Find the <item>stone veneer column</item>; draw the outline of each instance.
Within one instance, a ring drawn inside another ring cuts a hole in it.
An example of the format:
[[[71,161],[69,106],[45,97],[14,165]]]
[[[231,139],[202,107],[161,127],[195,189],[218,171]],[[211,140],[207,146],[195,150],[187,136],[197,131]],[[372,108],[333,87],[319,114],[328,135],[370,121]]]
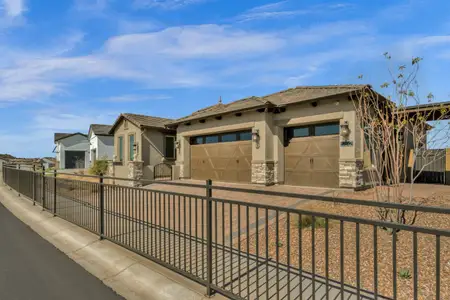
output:
[[[363,160],[354,160],[356,159],[350,160],[340,160],[339,165],[339,186],[342,188],[347,188],[358,189],[364,185],[363,176]]]
[[[137,181],[131,181],[130,180],[129,185],[133,187],[138,187],[142,186],[142,182],[140,181],[143,177],[143,168],[144,162],[142,161],[129,161],[128,164],[128,170],[129,168],[128,174],[128,178],[130,179],[139,180]]]
[[[264,162],[252,162],[252,183],[259,184],[269,185],[273,185],[275,182],[275,166],[274,162],[266,162],[262,161]]]

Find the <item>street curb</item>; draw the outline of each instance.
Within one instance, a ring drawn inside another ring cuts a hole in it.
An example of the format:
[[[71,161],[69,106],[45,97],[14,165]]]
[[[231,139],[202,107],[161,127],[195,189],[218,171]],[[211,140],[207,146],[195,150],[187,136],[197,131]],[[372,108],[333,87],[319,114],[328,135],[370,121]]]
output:
[[[162,300],[179,299],[195,300],[210,299],[204,295],[206,288],[164,267],[107,240],[99,240],[98,236],[71,223],[42,210],[41,206],[35,206],[26,198],[20,197],[3,184],[0,187],[0,202],[13,214],[38,234],[49,242],[117,293],[127,299],[133,300],[137,299],[142,300],[147,299]],[[220,295],[214,295],[214,299],[227,299]]]

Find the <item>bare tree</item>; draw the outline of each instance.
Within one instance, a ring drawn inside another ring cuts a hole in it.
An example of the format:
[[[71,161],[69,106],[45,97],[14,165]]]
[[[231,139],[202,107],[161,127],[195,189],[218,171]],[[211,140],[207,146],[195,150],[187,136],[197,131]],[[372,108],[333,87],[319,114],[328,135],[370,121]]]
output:
[[[360,126],[365,138],[365,153],[371,156],[364,159],[371,162],[368,171],[368,178],[374,186],[376,201],[404,204],[420,204],[424,202],[413,195],[413,186],[417,179],[428,165],[441,158],[446,152],[433,150],[445,146],[450,139],[448,122],[444,121],[449,115],[449,109],[434,102],[434,97],[430,92],[424,104],[419,97],[419,87],[417,79],[421,58],[413,58],[409,67],[400,64],[395,73],[389,68],[391,80],[380,85],[382,89],[387,90],[391,89],[390,95],[385,97],[377,93],[368,86],[352,96]],[[377,212],[380,219],[384,221],[397,222],[403,224],[415,224],[418,212],[408,212],[403,209],[378,208]],[[415,170],[414,165],[419,157],[426,160],[419,170]],[[386,59],[390,62],[391,56],[385,52]],[[433,120],[435,124],[434,128],[427,122]],[[412,167],[409,172],[408,165]]]

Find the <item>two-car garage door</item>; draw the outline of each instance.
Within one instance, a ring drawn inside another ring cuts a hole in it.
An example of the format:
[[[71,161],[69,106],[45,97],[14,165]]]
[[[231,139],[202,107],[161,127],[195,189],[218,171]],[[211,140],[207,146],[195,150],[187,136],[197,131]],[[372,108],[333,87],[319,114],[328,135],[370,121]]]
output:
[[[251,131],[244,131],[242,132],[233,132],[216,135],[202,136],[195,137],[191,139],[191,178],[202,180],[210,179],[219,181],[248,183],[251,182],[251,170],[252,152]]]

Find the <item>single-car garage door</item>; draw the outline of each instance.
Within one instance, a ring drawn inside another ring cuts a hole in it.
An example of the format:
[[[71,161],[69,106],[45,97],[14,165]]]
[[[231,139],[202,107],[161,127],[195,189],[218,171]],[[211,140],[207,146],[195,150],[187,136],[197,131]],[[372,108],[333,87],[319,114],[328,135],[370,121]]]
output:
[[[74,169],[85,168],[85,152],[83,151],[65,151],[65,169]]]
[[[208,179],[229,182],[236,182],[247,183],[251,182],[251,168],[252,152],[251,131],[245,131],[243,132],[237,132],[225,133],[217,135],[201,136],[191,138],[191,178],[194,179],[204,180]]]
[[[339,187],[339,123],[328,123],[301,127],[285,128],[285,135],[286,140],[285,147],[285,184],[290,185],[312,186],[319,187]]]

